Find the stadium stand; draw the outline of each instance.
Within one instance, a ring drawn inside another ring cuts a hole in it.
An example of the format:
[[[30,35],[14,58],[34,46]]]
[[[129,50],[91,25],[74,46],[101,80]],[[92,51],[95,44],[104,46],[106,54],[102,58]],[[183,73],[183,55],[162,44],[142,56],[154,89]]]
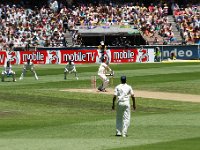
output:
[[[180,8],[179,5],[176,5],[173,10],[174,15],[177,26],[180,32],[181,36],[183,39],[183,43],[188,44],[200,44],[200,6],[198,5],[188,5],[184,8]]]
[[[22,47],[26,50],[29,50],[29,47],[57,47],[82,46],[97,46],[101,40],[105,41],[107,45],[114,46],[129,46],[155,44],[159,45],[166,44],[190,44],[199,43],[200,31],[199,32],[200,24],[200,5],[189,5],[180,8],[178,4],[172,3],[170,7],[168,3],[159,3],[147,5],[136,3],[126,3],[120,4],[121,0],[114,3],[106,1],[108,3],[97,3],[97,1],[93,1],[93,3],[80,3],[84,1],[76,1],[76,5],[70,5],[65,1],[59,1],[53,0],[40,2],[36,5],[35,1],[15,0],[11,0],[5,2],[0,5],[0,50],[13,50],[13,48]],[[171,11],[171,6],[172,6],[172,14],[168,15]],[[97,43],[93,43],[95,39]]]

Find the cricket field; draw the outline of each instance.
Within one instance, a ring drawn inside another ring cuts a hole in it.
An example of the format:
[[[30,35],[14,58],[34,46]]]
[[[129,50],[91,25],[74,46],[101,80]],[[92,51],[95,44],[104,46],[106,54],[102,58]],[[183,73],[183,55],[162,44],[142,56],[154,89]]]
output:
[[[13,83],[11,77],[6,78],[4,82],[0,82],[0,150],[200,150],[200,62],[176,62],[174,63],[141,63],[115,64],[110,64],[110,66],[115,72],[115,76],[113,80],[113,84],[109,86],[109,93],[102,94],[95,89],[91,90],[93,92],[83,92],[91,89],[91,76],[97,76],[97,87],[101,82],[97,75],[98,64],[77,64],[76,68],[78,72],[79,81],[71,73],[64,81],[64,65],[36,65],[36,71],[40,80],[35,80],[31,72],[27,72],[23,80],[19,80],[22,69],[22,65],[14,65],[12,70],[16,71],[17,81]],[[113,90],[116,85],[120,83],[120,75],[127,75],[127,83],[131,85],[135,92],[137,110],[131,114],[131,124],[128,131],[128,138],[115,137],[115,118],[116,112],[111,110],[112,104]],[[179,100],[169,94],[179,95]],[[150,91],[159,97],[151,97]],[[191,95],[196,98],[195,102]],[[191,96],[187,98],[186,94]],[[81,88],[81,92],[77,91]],[[137,91],[141,91],[140,95]],[[185,99],[188,101],[181,101]]]

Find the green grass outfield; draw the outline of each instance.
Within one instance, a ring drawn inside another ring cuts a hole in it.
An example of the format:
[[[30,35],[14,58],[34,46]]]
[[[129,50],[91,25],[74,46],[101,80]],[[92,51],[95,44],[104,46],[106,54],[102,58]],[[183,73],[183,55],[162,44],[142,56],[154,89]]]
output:
[[[90,79],[92,75],[97,75],[98,65],[94,64],[88,64],[86,65],[77,65],[79,80],[75,79],[71,73],[66,81],[63,80],[63,75],[64,65],[38,65],[36,68],[39,78],[37,82],[29,71],[22,81],[18,80],[23,66],[13,66],[13,70],[17,72],[17,82],[10,82],[11,78],[6,79],[8,82],[0,82],[0,150],[133,150],[200,150],[200,103],[171,101],[142,98],[136,98],[137,108],[136,112],[132,112],[131,125],[129,129],[127,138],[115,137],[115,111],[111,111],[112,101],[112,95],[97,94],[91,93],[78,93],[58,91],[69,88],[91,88]],[[111,68],[115,71],[115,75],[113,89],[119,82],[119,77],[126,74],[128,83],[132,85],[134,89],[139,90],[160,91],[178,93],[184,93],[200,95],[200,63],[187,63],[183,62],[181,63],[152,63],[142,64],[138,63],[130,64],[111,64]],[[97,84],[101,83],[97,77]]]

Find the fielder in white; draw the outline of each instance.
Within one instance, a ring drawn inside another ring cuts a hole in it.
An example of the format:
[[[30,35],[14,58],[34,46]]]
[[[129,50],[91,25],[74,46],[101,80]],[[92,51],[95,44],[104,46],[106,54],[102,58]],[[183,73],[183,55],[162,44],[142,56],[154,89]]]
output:
[[[107,70],[108,71],[112,72],[111,68],[107,65],[109,65],[109,61],[106,61],[106,63],[104,62],[101,63],[98,70],[98,75],[103,82],[104,83],[100,86],[98,88],[99,91],[106,92],[106,90],[105,90],[109,83],[109,79],[106,75]]]
[[[65,81],[67,78],[67,74],[74,73],[77,80],[79,79],[77,75],[76,67],[75,66],[74,62],[73,62],[70,60],[69,60],[64,70],[64,77]]]
[[[23,79],[25,75],[28,70],[31,71],[37,81],[38,79],[38,77],[36,73],[34,63],[29,59],[28,58],[26,64],[25,62],[23,68],[22,73],[19,79],[22,80]]]
[[[133,110],[136,110],[136,107],[134,93],[132,88],[130,85],[126,84],[126,76],[122,76],[121,79],[121,84],[115,87],[113,99],[113,103],[112,108],[114,111],[115,107],[115,101],[117,96],[117,105],[116,122],[116,136],[121,136],[126,137],[127,135],[128,128],[130,124],[131,112],[130,97],[132,98],[133,104]]]
[[[12,64],[11,66],[10,61],[6,61],[8,62],[4,65],[4,70],[2,72],[2,82],[6,81],[5,80],[5,76],[10,77],[8,76],[12,76],[13,80],[14,83],[16,81],[15,77],[15,73],[12,69]]]

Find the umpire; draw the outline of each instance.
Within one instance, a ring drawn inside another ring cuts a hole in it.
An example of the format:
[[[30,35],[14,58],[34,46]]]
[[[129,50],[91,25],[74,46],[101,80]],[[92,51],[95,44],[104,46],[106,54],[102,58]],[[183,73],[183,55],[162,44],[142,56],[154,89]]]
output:
[[[131,112],[130,97],[132,98],[133,104],[133,110],[136,110],[136,107],[134,93],[132,87],[126,83],[126,76],[121,76],[121,84],[120,84],[116,86],[114,91],[113,102],[112,108],[114,111],[115,107],[115,101],[117,97],[117,104],[116,121],[116,136],[128,137],[127,136],[127,131],[130,124]]]

